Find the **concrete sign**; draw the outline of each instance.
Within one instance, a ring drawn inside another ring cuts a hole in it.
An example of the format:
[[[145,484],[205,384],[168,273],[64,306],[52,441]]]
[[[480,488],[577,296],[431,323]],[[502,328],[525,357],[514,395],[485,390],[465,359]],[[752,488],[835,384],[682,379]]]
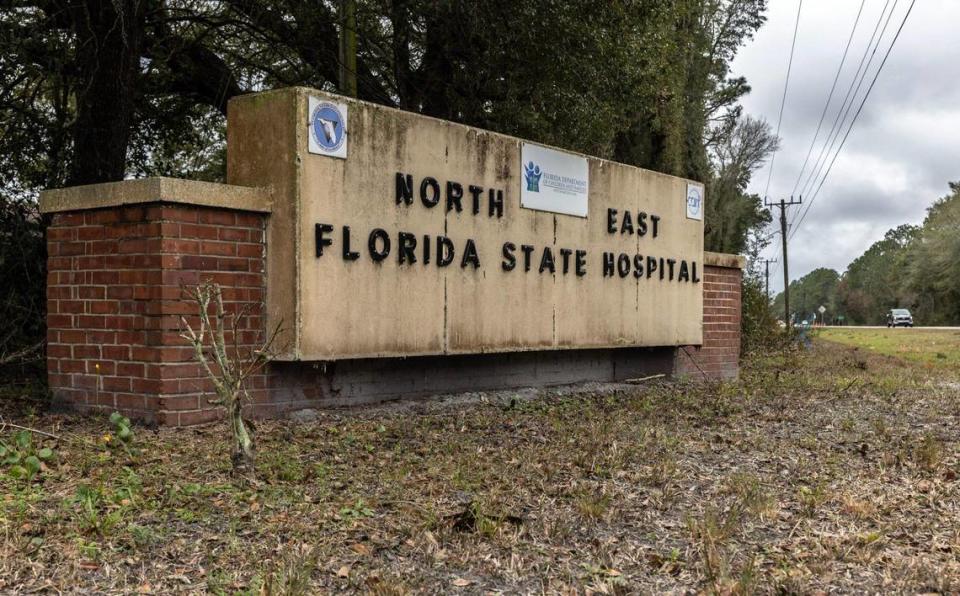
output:
[[[284,322],[285,359],[330,360],[349,358],[632,346],[670,346],[702,343],[703,222],[690,217],[689,180],[533,145],[514,138],[410,113],[299,88],[238,97],[230,101],[228,130],[228,183],[269,188],[273,198],[267,233],[267,323]],[[314,152],[314,144],[336,146],[340,122],[345,159],[330,159],[331,151]],[[557,194],[546,204],[525,199],[533,186]],[[339,113],[317,112],[322,105],[342,106]]]
[[[582,217],[586,217],[588,213],[589,181],[588,160],[584,157],[528,143],[522,143],[521,160],[523,174],[519,189],[521,206],[527,208]]]

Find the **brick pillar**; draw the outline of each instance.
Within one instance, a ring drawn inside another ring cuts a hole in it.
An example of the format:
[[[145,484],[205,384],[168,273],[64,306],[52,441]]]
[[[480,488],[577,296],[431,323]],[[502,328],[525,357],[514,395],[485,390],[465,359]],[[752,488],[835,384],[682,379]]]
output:
[[[192,351],[180,336],[182,315],[196,323],[196,305],[185,298],[184,289],[208,279],[221,285],[228,312],[250,311],[237,339],[242,348],[259,344],[264,336],[265,260],[264,230],[267,214],[217,205],[199,205],[161,201],[169,189],[160,186],[167,179],[77,187],[94,197],[83,204],[108,206],[81,210],[56,208],[78,205],[77,201],[57,201],[54,193],[72,191],[51,191],[41,203],[45,211],[53,213],[48,235],[48,374],[50,389],[56,402],[76,410],[109,412],[116,410],[135,418],[170,425],[194,424],[217,418],[219,412],[205,402],[212,388],[194,361]],[[122,197],[123,185],[128,185],[134,199],[144,199],[142,188],[144,182],[156,182],[157,192],[146,193],[146,199],[119,205],[96,191],[105,187]],[[175,188],[216,190],[227,186],[170,180]],[[250,383],[254,393],[265,393],[265,380],[263,375]]]
[[[675,375],[703,379],[715,379],[736,378],[739,372],[742,270],[744,266],[744,259],[740,256],[706,252],[704,257],[703,292],[703,344],[699,346],[686,346],[677,349],[674,370]]]

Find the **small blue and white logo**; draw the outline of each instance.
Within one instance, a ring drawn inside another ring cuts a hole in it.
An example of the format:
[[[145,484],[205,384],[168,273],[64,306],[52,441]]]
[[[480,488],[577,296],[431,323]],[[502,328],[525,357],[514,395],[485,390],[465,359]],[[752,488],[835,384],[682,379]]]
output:
[[[347,126],[347,106],[309,97],[309,136],[308,149],[310,153],[321,154],[337,157],[346,158]]]
[[[698,220],[703,220],[703,187],[688,183],[686,197],[686,210],[687,218]]]
[[[524,165],[524,175],[527,185],[527,190],[533,192],[539,192],[539,185],[542,174],[540,166],[531,161],[528,164]]]

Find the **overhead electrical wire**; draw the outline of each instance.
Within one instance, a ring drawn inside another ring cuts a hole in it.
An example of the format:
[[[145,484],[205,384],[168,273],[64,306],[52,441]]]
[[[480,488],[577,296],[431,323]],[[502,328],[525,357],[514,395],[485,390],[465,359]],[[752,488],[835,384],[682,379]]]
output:
[[[829,132],[816,160],[813,168],[799,190],[801,196],[814,185],[822,172],[836,141],[839,136],[851,108],[854,103],[880,43],[899,0],[895,0],[889,14],[886,12],[891,0],[886,0],[871,36],[865,48],[855,73],[852,79]],[[886,15],[886,22],[881,32],[880,27]],[[796,220],[795,215],[790,221]],[[879,30],[880,36],[876,37]]]
[[[833,166],[863,108],[899,37],[912,11],[916,0],[912,0],[899,26],[895,35],[886,51],[882,61],[875,74],[870,84],[836,152],[833,157],[825,174],[803,212],[799,220],[787,239],[792,238],[802,223],[813,204]]]
[[[788,92],[789,83],[796,43],[803,0],[799,0],[798,5],[793,35],[786,74],[783,93],[780,106],[775,138],[779,139],[779,135],[783,117],[784,109]],[[771,156],[770,165],[764,196],[767,197],[771,181],[776,153],[776,149]]]
[[[845,47],[844,51],[821,115],[814,135],[793,189],[791,192],[791,196],[795,194],[802,178],[804,172],[811,156],[833,97],[834,92],[841,74],[853,39],[859,23],[866,0],[861,0],[861,3]]]

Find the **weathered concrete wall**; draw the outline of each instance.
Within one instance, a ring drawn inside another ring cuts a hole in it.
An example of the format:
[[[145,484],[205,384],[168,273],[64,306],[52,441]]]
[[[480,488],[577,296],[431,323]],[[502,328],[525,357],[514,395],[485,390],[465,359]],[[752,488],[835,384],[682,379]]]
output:
[[[46,193],[40,206],[54,218],[49,230],[48,325],[48,366],[51,391],[58,402],[81,410],[120,411],[131,416],[168,425],[190,425],[215,419],[220,413],[206,402],[213,390],[193,359],[193,353],[179,335],[181,314],[196,322],[193,304],[184,299],[183,287],[209,278],[221,284],[231,313],[248,307],[252,315],[239,338],[241,346],[255,346],[264,336],[266,226],[270,208],[269,193],[252,189],[174,181],[150,180],[91,187]],[[704,344],[679,351],[674,347],[549,350],[505,353],[338,360],[334,362],[277,362],[251,381],[252,412],[259,416],[279,416],[296,409],[360,404],[440,393],[558,385],[590,381],[613,381],[659,373],[712,378],[736,376],[739,347],[739,302],[741,258],[707,253],[704,275]]]
[[[589,159],[590,195],[587,219],[519,208],[521,140],[418,115],[298,88],[239,97],[230,102],[228,121],[228,182],[271,188],[274,203],[269,230],[268,311],[271,324],[282,318],[289,330],[287,359],[315,360],[532,350],[694,344],[701,343],[702,292],[696,279],[702,276],[702,221],[686,218],[686,180],[593,158]],[[308,95],[348,104],[348,158],[344,160],[307,152]],[[603,251],[684,260],[701,268],[690,283],[651,277],[602,276]],[[658,235],[610,234],[607,229],[607,211],[655,214],[661,218]],[[542,248],[549,246],[558,259],[561,248],[585,251],[586,275],[538,272]],[[456,247],[456,262],[441,268],[421,256],[424,238],[450,237]],[[503,243],[534,245],[532,270],[501,268]],[[374,263],[366,246],[371,230],[385,229],[394,245],[388,259]],[[417,263],[398,263],[398,232],[414,233],[419,242]],[[428,208],[419,199],[420,182],[429,176],[436,180],[444,196],[436,207]],[[411,205],[396,202],[396,173],[412,175],[415,199]],[[315,253],[314,225],[330,224],[333,243],[320,258]],[[449,209],[445,199],[447,181],[455,181],[464,188],[463,210]],[[482,267],[459,266],[467,239],[475,241]],[[503,215],[490,217],[487,193],[490,189],[503,194]],[[351,247],[360,257],[349,261],[342,258],[343,226],[351,227]],[[473,214],[468,185],[483,187],[478,213]]]
[[[674,348],[620,348],[615,349],[567,350],[448,356],[429,356],[406,358],[357,359],[323,363],[277,362],[270,366],[270,402],[256,406],[258,415],[277,416],[296,409],[356,405],[450,393],[566,385],[591,381],[613,382],[655,374],[671,374],[674,364]]]

